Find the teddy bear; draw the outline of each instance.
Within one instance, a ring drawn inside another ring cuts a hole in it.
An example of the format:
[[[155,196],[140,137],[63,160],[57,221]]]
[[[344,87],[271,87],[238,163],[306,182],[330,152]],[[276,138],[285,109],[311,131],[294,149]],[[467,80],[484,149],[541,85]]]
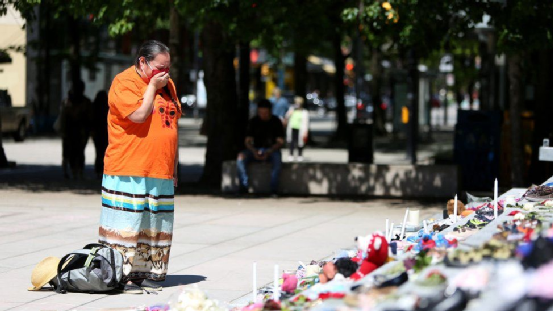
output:
[[[384,235],[380,232],[376,232],[371,235],[356,238],[359,249],[366,253],[365,258],[361,262],[359,269],[355,273],[350,276],[351,279],[358,280],[380,267],[388,260],[388,243]]]
[[[447,203],[447,207],[448,215],[452,215],[454,212],[454,204],[455,200],[454,199],[450,199]],[[465,205],[459,200],[456,202],[458,203],[457,214],[460,215],[466,210]]]
[[[296,290],[298,283],[298,279],[296,275],[288,274],[286,274],[286,273],[282,275],[283,282],[282,287],[282,291],[288,293],[292,293]]]

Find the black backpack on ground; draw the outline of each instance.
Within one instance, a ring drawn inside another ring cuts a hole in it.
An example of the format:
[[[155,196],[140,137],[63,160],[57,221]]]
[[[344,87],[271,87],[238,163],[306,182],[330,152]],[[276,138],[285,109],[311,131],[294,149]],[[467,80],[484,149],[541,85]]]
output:
[[[57,275],[52,281],[58,293],[65,293],[68,291],[93,293],[110,291],[118,288],[123,276],[123,256],[119,251],[101,244],[88,244],[82,249],[76,250],[64,256],[61,260],[58,266]]]

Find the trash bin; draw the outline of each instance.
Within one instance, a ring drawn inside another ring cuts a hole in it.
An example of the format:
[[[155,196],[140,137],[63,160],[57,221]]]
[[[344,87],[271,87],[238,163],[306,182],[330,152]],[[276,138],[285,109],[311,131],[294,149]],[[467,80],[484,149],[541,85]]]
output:
[[[457,123],[455,127],[454,146],[454,158],[460,170],[462,183],[464,189],[471,190],[488,190],[492,189],[494,179],[498,177],[499,169],[500,140],[501,136],[500,130],[501,122],[501,116],[499,112],[493,111],[472,111],[458,110]]]
[[[373,124],[367,124],[355,123],[349,125],[348,148],[348,163],[367,163],[372,164],[374,159],[373,152]]]

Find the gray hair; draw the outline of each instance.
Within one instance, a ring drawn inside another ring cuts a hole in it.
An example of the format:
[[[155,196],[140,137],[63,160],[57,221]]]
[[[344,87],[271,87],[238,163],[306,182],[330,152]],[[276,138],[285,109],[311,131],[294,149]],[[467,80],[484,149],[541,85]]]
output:
[[[140,58],[143,57],[149,62],[155,58],[158,54],[165,53],[169,54],[169,48],[164,44],[156,40],[149,40],[144,43],[140,48],[137,55],[135,62],[135,66],[139,67],[140,63]]]

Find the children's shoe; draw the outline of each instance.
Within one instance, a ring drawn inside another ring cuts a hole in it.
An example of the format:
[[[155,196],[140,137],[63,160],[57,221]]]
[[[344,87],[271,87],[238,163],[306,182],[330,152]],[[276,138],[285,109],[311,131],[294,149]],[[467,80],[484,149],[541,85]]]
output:
[[[147,279],[145,279],[140,283],[140,287],[143,289],[150,291],[162,291],[163,287],[161,286],[157,283]]]
[[[124,285],[123,292],[125,294],[143,294],[143,290],[141,287],[134,283],[128,283]]]
[[[303,156],[299,156],[298,158],[298,162],[303,162],[304,161],[304,157]]]

